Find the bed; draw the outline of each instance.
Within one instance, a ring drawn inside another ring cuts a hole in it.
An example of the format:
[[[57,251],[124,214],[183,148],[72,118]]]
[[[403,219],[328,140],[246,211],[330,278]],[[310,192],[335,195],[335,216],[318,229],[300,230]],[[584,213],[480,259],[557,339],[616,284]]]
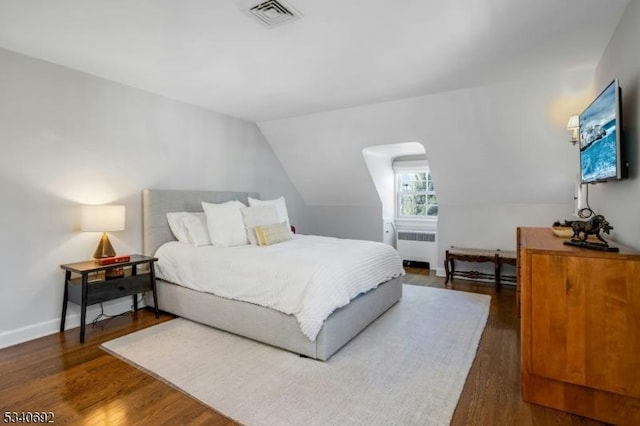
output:
[[[226,331],[319,360],[326,360],[398,301],[402,296],[402,276],[378,284],[375,288],[354,298],[349,304],[334,311],[324,322],[313,341],[303,333],[296,318],[273,309],[242,301],[229,299],[186,287],[161,279],[157,280],[158,309]],[[220,203],[237,200],[247,203],[248,198],[260,198],[258,193],[168,190],[149,190],[143,190],[143,245],[145,255],[154,255],[162,245],[175,240],[167,222],[166,213],[182,211],[195,212],[202,211],[201,202]]]

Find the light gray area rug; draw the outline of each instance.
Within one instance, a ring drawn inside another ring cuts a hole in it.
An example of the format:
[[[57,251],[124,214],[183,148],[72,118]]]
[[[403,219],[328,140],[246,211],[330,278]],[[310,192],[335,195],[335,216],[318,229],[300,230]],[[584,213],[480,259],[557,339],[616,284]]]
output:
[[[295,354],[182,319],[172,320],[105,343],[103,347],[110,352],[164,380],[225,415],[247,425],[446,425],[450,422],[474,358],[488,315],[490,300],[489,296],[432,288],[404,285],[404,298],[326,362],[302,358]]]

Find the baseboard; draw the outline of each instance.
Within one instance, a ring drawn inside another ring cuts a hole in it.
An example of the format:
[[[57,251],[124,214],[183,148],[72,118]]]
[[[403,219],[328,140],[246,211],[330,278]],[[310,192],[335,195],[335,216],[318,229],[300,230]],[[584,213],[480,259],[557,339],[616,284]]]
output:
[[[436,273],[436,276],[441,277],[446,277],[446,272],[444,268],[437,268],[435,269]]]
[[[0,349],[4,348],[59,332],[60,322],[60,318],[56,318],[51,320],[0,333]],[[105,313],[109,315],[114,315],[131,310],[132,300],[129,296],[109,303],[109,302],[103,304]],[[71,304],[70,303],[65,324],[66,330],[80,326],[80,316],[79,307]],[[87,317],[86,324],[90,324],[97,316],[100,312],[100,305],[93,305],[87,308]],[[137,305],[140,307],[145,307],[144,300]]]

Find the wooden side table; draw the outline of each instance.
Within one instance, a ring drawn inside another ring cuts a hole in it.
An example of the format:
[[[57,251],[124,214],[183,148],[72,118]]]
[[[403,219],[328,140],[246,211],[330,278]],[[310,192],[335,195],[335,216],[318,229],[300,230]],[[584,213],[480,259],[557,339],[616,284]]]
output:
[[[65,272],[64,288],[60,332],[65,330],[67,303],[72,302],[81,306],[80,342],[84,344],[85,336],[86,308],[90,305],[127,296],[132,295],[134,310],[138,310],[137,294],[151,290],[153,295],[156,319],[159,317],[156,288],[155,269],[154,265],[158,258],[139,255],[130,255],[130,261],[107,265],[100,265],[93,260],[60,265]],[[111,279],[105,279],[106,272],[114,268],[123,268],[126,272],[122,277]],[[137,265],[148,265],[150,272],[137,275]],[[90,282],[90,278],[92,274],[100,278]],[[72,273],[79,274],[80,278],[72,278]]]

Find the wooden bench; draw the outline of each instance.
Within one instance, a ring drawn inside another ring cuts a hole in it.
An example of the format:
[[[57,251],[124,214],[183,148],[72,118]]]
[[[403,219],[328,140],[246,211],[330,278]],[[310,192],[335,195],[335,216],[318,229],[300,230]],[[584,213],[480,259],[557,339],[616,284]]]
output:
[[[446,250],[445,263],[445,268],[446,276],[445,285],[456,276],[464,277],[472,279],[489,279],[494,280],[497,289],[500,287],[502,281],[516,283],[516,277],[509,275],[503,276],[501,273],[502,264],[507,264],[516,266],[516,251],[491,250],[468,248],[458,248],[453,246],[448,250]],[[493,274],[487,272],[471,271],[455,271],[455,260],[459,261],[477,263],[493,263],[494,267]]]

